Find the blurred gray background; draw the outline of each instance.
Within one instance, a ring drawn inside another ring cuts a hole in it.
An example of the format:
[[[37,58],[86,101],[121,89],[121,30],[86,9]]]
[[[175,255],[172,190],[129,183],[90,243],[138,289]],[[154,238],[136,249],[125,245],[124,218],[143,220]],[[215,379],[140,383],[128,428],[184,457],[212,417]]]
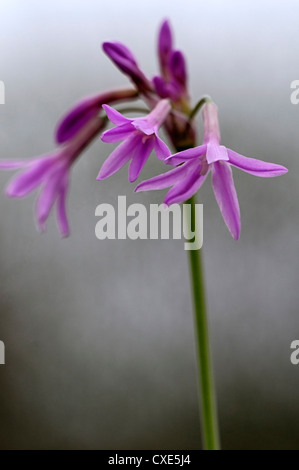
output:
[[[0,159],[29,158],[54,149],[53,132],[58,118],[80,97],[105,89],[126,86],[128,82],[100,50],[103,40],[120,40],[133,50],[141,66],[150,77],[157,73],[156,36],[161,21],[168,17],[175,33],[176,44],[187,56],[193,103],[204,94],[209,93],[219,106],[223,144],[241,153],[288,166],[289,174],[275,179],[261,179],[233,170],[243,218],[241,239],[235,243],[226,230],[208,180],[200,191],[198,199],[204,206],[204,258],[223,448],[229,449],[299,449],[299,368],[290,363],[290,342],[299,338],[299,265],[298,261],[299,141],[298,135],[299,107],[290,103],[290,82],[299,78],[299,3],[295,1],[198,1],[73,1],[0,0],[0,78],[6,84],[6,104],[0,107]],[[0,197],[0,338],[6,345],[6,366],[0,366],[0,445],[3,449],[199,449],[200,445],[193,324],[189,287],[187,255],[181,241],[98,241],[94,235],[96,206],[102,202],[116,204],[118,195],[127,195],[127,202],[160,203],[165,192],[134,194],[128,182],[126,167],[107,181],[96,182],[99,167],[112,149],[98,140],[85,153],[74,168],[68,205],[72,232],[70,238],[61,241],[54,216],[49,217],[47,234],[38,235],[33,220],[34,195],[20,201]],[[161,172],[161,163],[151,157],[140,180]],[[0,183],[3,189],[11,175],[2,173]],[[199,119],[199,141],[203,134]]]

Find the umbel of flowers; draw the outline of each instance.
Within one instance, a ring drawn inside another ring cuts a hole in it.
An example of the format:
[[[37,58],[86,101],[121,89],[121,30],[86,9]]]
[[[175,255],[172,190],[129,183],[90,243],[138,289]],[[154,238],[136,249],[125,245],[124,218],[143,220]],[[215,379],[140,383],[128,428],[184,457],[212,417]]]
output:
[[[172,165],[173,169],[138,184],[135,190],[139,191],[171,188],[166,195],[164,201],[167,205],[186,201],[197,192],[210,173],[213,190],[223,218],[233,238],[237,240],[240,234],[241,225],[239,204],[233,180],[232,167],[240,169],[255,176],[270,177],[281,175],[287,172],[286,168],[280,165],[246,157],[226,147],[221,145],[217,106],[210,98],[203,98],[198,101],[199,105],[192,109],[189,93],[185,58],[182,52],[174,48],[172,34],[168,21],[164,21],[160,29],[158,39],[158,58],[160,73],[152,78],[148,78],[140,68],[134,56],[126,46],[118,42],[105,42],[102,48],[115,65],[131,80],[132,88],[104,92],[81,100],[61,119],[56,128],[55,139],[58,146],[55,150],[39,157],[25,160],[8,160],[0,161],[0,170],[21,170],[9,183],[5,193],[10,197],[22,198],[37,189],[38,193],[35,211],[37,223],[42,231],[52,208],[56,206],[58,224],[62,235],[66,237],[69,233],[66,204],[70,180],[70,171],[73,164],[89,144],[100,134],[104,142],[121,142],[101,166],[97,179],[101,180],[111,176],[129,162],[129,182],[134,182],[139,176],[147,160],[153,152],[163,164]],[[125,116],[111,106],[123,102],[130,102],[137,98],[142,99],[148,108],[148,113],[144,117],[130,118]],[[204,137],[202,145],[196,147],[196,133],[194,116],[201,107],[204,130]],[[163,126],[175,153],[170,150],[168,146],[159,136],[159,130]],[[104,131],[110,120],[116,126],[111,129]]]

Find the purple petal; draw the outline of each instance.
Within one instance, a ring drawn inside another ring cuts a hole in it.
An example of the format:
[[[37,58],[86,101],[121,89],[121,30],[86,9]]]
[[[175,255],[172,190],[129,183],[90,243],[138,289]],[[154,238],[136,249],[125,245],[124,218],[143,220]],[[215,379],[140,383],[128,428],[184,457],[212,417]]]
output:
[[[153,78],[153,83],[155,90],[159,97],[164,98],[169,98],[174,101],[177,101],[182,93],[182,89],[174,81],[169,83],[165,82],[163,78],[157,76]]]
[[[102,45],[105,52],[120,70],[129,76],[136,84],[139,88],[148,90],[151,89],[151,84],[139,68],[137,63],[133,55],[127,47],[120,43],[116,42],[106,42]]]
[[[129,168],[129,182],[134,182],[138,177],[148,158],[149,157],[154,145],[154,138],[148,138],[144,144],[141,140],[140,144],[136,146],[133,153],[131,162]]]
[[[67,175],[68,170],[68,166],[64,165],[59,165],[59,167],[56,166],[49,174],[42,190],[38,198],[36,206],[36,216],[39,226],[43,232],[45,228],[45,222],[49,215],[51,209],[57,197],[60,188]]]
[[[154,148],[158,159],[164,161],[167,157],[171,155],[170,149],[168,147],[163,141],[164,140],[160,139],[158,135],[156,135],[155,140]]]
[[[193,169],[187,175],[183,180],[176,184],[174,186],[167,194],[164,200],[165,204],[169,205],[186,201],[191,197],[197,192],[204,182],[208,174],[208,170],[204,175],[200,175],[200,168],[193,166]]]
[[[205,145],[206,144],[199,146],[182,151],[172,155],[164,160],[166,164],[177,165],[186,161],[197,158],[205,154],[207,146]]]
[[[99,173],[97,180],[101,180],[107,178],[116,172],[126,164],[129,161],[131,157],[135,147],[139,144],[142,137],[141,134],[137,133],[127,139],[114,150],[106,160],[103,164]]]
[[[12,197],[24,197],[38,186],[41,182],[45,176],[46,172],[50,169],[55,162],[54,155],[50,155],[52,156],[42,158],[37,160],[31,165],[30,165],[29,169],[16,176],[9,184],[6,189],[7,196]]]
[[[135,128],[135,129],[139,130],[143,133],[148,136],[153,134],[155,133],[155,129],[150,121],[146,118],[136,118],[132,123]]]
[[[229,149],[228,149],[229,163],[232,165],[246,172],[256,176],[263,177],[273,177],[281,175],[286,173],[289,170],[283,166],[251,158],[246,157],[235,152]]]
[[[159,76],[155,76],[153,79],[153,83],[156,93],[162,98],[168,98],[170,94],[168,85],[163,78]]]
[[[137,68],[137,62],[134,56],[131,52],[126,46],[121,43],[117,42],[104,42],[102,46],[104,51],[115,64],[123,71],[129,75],[136,66]]]
[[[187,78],[185,61],[183,53],[180,51],[173,51],[173,52],[170,59],[170,68],[172,77],[185,87]]]
[[[229,160],[226,147],[223,146],[218,144],[218,142],[213,139],[207,143],[206,158],[208,165],[217,161],[225,161]]]
[[[71,138],[93,117],[98,114],[101,108],[102,101],[103,95],[96,95],[94,96],[88,97],[78,102],[61,120],[58,124],[55,134],[57,143],[61,144],[65,142]]]
[[[125,124],[112,129],[106,131],[102,134],[101,139],[104,142],[111,143],[118,142],[125,139],[131,135],[135,130],[131,123],[127,124]]]
[[[101,111],[101,105],[104,103],[108,103],[117,102],[129,99],[136,98],[138,93],[136,90],[128,89],[114,90],[101,94],[94,95],[83,99],[76,104],[61,120],[56,129],[56,141],[59,143],[63,143],[70,139],[91,119]],[[105,124],[105,120],[103,120],[103,128]]]
[[[130,123],[132,120],[124,116],[113,108],[106,104],[102,104],[104,105],[102,106],[105,111],[107,115],[109,120],[114,124],[118,126]]]
[[[170,53],[172,49],[172,35],[169,23],[166,19],[162,24],[159,32],[158,41],[158,53],[162,67],[165,63],[165,61]]]
[[[0,161],[0,170],[10,170],[17,169],[30,166],[35,160],[36,159],[30,159],[28,160],[12,160]]]
[[[225,162],[217,162],[212,165],[212,184],[215,196],[224,220],[230,232],[235,240],[239,239],[241,227],[240,212],[238,200],[236,191],[233,180],[232,171],[229,165]]]
[[[61,183],[61,187],[58,198],[57,203],[57,219],[61,234],[64,237],[68,236],[70,231],[69,226],[66,209],[66,200],[68,189],[69,182],[66,174],[65,177]]]
[[[133,126],[140,131],[148,136],[157,133],[159,129],[165,120],[167,116],[171,110],[171,106],[168,99],[164,99],[159,101],[147,116],[134,119],[132,122]]]
[[[135,192],[151,190],[157,190],[166,188],[172,186],[183,179],[188,173],[192,169],[191,164],[193,165],[193,163],[189,162],[184,164],[169,171],[149,179],[142,182],[135,188]]]

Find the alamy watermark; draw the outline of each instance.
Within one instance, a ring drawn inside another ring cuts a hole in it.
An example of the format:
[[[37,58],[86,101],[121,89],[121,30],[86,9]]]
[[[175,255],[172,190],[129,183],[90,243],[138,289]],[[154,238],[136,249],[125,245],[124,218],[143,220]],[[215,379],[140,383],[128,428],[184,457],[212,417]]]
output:
[[[5,346],[3,341],[0,341],[0,365],[4,365],[5,363]]]
[[[5,104],[5,86],[4,82],[0,80],[0,105],[3,104]]]
[[[96,206],[95,215],[100,218],[95,227],[95,235],[100,240],[108,239],[112,240],[119,239],[149,239],[153,240],[162,239],[168,239],[172,236],[173,239],[185,239],[184,250],[197,250],[201,248],[203,243],[203,204],[195,204],[193,219],[195,224],[190,230],[191,222],[191,205],[187,203],[183,204],[182,207],[178,204],[173,204],[168,207],[164,204],[150,204],[148,209],[144,204],[136,203],[127,206],[126,196],[118,196],[117,211],[112,204],[103,203]]]
[[[299,102],[299,80],[293,80],[290,85],[290,88],[294,90],[291,94],[290,96],[290,100],[292,104],[297,105]]]
[[[290,348],[295,351],[291,352],[290,360],[293,365],[298,365],[299,363],[299,340],[296,340],[292,341]]]

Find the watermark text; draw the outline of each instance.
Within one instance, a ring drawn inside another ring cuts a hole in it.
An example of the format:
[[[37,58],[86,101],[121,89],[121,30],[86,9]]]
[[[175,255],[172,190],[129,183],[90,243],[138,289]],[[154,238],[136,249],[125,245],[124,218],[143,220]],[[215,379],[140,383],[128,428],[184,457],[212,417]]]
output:
[[[4,365],[5,363],[5,346],[3,341],[0,341],[0,365]]]
[[[203,204],[195,204],[192,220],[194,220],[194,227],[190,228],[191,224],[191,205],[186,203],[181,206],[178,204],[173,204],[168,207],[163,204],[150,204],[149,209],[143,204],[135,203],[127,206],[126,196],[118,196],[118,202],[116,210],[112,204],[101,203],[96,207],[95,214],[99,219],[95,227],[95,235],[100,240],[108,239],[112,240],[119,239],[150,239],[154,240],[161,239],[170,239],[171,235],[173,239],[185,239],[184,246],[185,250],[197,250],[201,248],[203,243]]]
[[[298,365],[299,363],[299,340],[296,340],[292,341],[290,348],[294,351],[291,353],[290,360],[293,365]]]
[[[299,102],[299,80],[293,80],[290,85],[290,88],[294,90],[291,94],[290,96],[290,100],[292,104],[297,105]]]

